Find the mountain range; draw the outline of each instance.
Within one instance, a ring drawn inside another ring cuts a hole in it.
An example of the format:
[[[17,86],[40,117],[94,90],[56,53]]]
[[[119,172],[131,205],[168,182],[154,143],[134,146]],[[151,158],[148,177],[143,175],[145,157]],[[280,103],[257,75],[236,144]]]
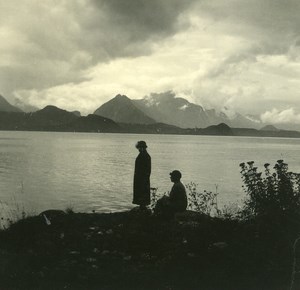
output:
[[[48,106],[38,111],[29,113],[19,112],[8,112],[0,111],[0,130],[36,131],[78,132],[117,133],[170,134],[193,135],[210,135],[233,136],[277,137],[291,137],[300,138],[300,132],[296,131],[292,131],[280,130],[272,126],[266,127],[261,130],[250,128],[232,128],[224,123],[209,126],[205,128],[181,128],[176,126],[158,122],[145,124],[116,122],[106,117],[93,114],[86,116],[81,116],[76,112],[69,112],[53,106]]]
[[[64,110],[64,121],[60,119],[63,114],[56,112],[51,118],[54,108],[62,110],[52,106],[48,106],[41,110],[25,104],[20,99],[16,103],[22,106],[23,111],[17,106],[11,105],[4,97],[0,95],[0,129],[5,130],[47,130],[94,131],[101,131],[105,127],[106,132],[111,130],[114,132],[122,130],[125,131],[159,133],[166,132],[179,134],[180,129],[185,129],[183,135],[187,132],[200,133],[201,129],[220,124],[225,124],[231,128],[239,129],[248,128],[246,135],[253,136],[262,136],[261,131],[269,132],[273,132],[271,135],[277,136],[284,129],[291,128],[294,130],[299,130],[299,125],[295,124],[280,124],[275,127],[270,124],[264,124],[258,116],[244,115],[237,113],[232,113],[226,107],[221,111],[210,109],[206,109],[183,98],[177,96],[171,91],[159,94],[153,93],[141,99],[131,99],[124,95],[118,95],[96,109],[94,113],[86,117],[82,117],[79,111],[67,112]],[[101,118],[110,122],[114,122],[114,127],[98,126]],[[236,130],[233,134],[244,134],[246,130]],[[288,135],[295,131],[288,130]],[[39,120],[39,115],[44,116]],[[69,113],[67,117],[65,113]]]
[[[152,94],[141,99],[132,100],[124,95],[118,95],[95,110],[94,114],[103,116],[111,119],[116,122],[142,124],[164,123],[182,128],[203,128],[221,123],[224,123],[231,127],[244,128],[244,127],[255,128],[261,127],[261,123],[246,116],[236,113],[233,118],[229,118],[225,112],[218,112],[214,109],[206,110],[201,106],[190,102],[183,98],[177,97],[173,92],[169,91],[169,92],[158,94]]]
[[[15,112],[6,112],[0,111],[0,130],[9,130],[32,131],[44,131],[83,132],[118,132],[121,130],[120,126],[111,120],[103,117],[91,114],[83,117],[79,116],[75,113],[60,109],[54,106],[47,106],[44,108],[33,113]]]

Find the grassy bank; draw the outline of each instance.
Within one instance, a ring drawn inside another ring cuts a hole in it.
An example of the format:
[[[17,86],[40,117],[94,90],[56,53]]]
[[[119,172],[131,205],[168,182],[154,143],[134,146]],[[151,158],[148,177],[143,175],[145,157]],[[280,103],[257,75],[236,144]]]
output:
[[[164,221],[146,212],[132,211],[111,214],[57,213],[47,213],[46,218],[42,215],[27,218],[19,221],[0,233],[0,271],[1,289],[203,289],[207,290],[214,289],[223,290],[256,289],[277,290],[290,289],[294,257],[293,244],[297,236],[299,224],[297,219],[291,220],[285,216],[274,217],[270,220],[265,219],[243,221],[208,217],[200,213],[190,212],[177,216],[175,220]],[[294,277],[293,290],[300,289],[297,273]]]

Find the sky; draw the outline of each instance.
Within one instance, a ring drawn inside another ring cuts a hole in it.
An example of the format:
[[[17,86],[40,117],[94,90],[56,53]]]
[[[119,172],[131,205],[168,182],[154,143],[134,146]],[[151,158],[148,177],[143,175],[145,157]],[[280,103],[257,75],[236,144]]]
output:
[[[259,115],[262,120],[268,122],[287,122],[300,123],[300,0],[120,0],[0,0],[0,94],[12,103],[21,102],[42,108],[50,104],[70,111],[79,110],[84,114],[93,113],[98,107],[118,94],[124,94],[133,99],[138,99],[151,94],[173,90],[178,97],[183,97],[208,109],[213,108],[221,111],[225,106],[229,111]]]

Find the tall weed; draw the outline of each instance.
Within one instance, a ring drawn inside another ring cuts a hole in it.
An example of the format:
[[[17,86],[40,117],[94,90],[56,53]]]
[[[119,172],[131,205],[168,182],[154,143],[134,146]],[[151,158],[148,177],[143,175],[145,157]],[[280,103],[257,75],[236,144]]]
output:
[[[243,211],[245,216],[256,216],[278,214],[282,214],[286,213],[291,214],[298,213],[300,209],[300,176],[299,174],[288,171],[288,165],[282,160],[278,160],[272,171],[268,162],[264,166],[264,173],[259,171],[257,167],[254,166],[254,162],[252,161],[240,164],[242,177],[244,183],[243,187],[247,195]]]

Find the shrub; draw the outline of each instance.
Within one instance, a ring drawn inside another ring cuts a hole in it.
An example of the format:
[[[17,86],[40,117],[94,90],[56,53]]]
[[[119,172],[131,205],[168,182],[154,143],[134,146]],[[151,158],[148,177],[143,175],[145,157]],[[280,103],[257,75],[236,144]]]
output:
[[[195,182],[191,182],[187,184],[186,184],[188,203],[188,209],[196,211],[210,216],[214,215],[218,215],[220,214],[220,210],[218,208],[217,195],[218,197],[217,185],[216,187],[216,191],[214,192],[205,190],[202,192],[197,189],[198,184],[194,183]]]
[[[227,204],[222,207],[218,216],[223,219],[232,220],[238,220],[242,218],[241,213],[241,208],[239,204],[235,202],[230,202],[232,203]]]
[[[71,205],[70,205],[65,208],[65,212],[68,214],[73,214],[74,212],[74,207]]]
[[[191,183],[186,184],[188,204],[187,209],[191,210],[211,216],[216,215],[220,215],[221,211],[218,208],[217,198],[218,194],[217,187],[215,192],[207,191],[205,190],[202,192],[197,189],[198,184],[193,182],[189,182]],[[153,212],[156,205],[158,199],[162,197],[157,194],[157,188],[151,188],[151,202],[150,207]],[[166,192],[162,195],[169,195],[169,192]]]
[[[270,214],[286,213],[293,214],[300,210],[300,175],[292,172],[288,172],[288,165],[282,160],[278,160],[274,167],[274,171],[270,171],[270,164],[266,162],[264,173],[258,171],[257,167],[254,166],[254,162],[252,161],[240,164],[242,177],[244,183],[243,187],[248,196],[247,200],[245,202],[243,213],[247,216],[269,215]]]

